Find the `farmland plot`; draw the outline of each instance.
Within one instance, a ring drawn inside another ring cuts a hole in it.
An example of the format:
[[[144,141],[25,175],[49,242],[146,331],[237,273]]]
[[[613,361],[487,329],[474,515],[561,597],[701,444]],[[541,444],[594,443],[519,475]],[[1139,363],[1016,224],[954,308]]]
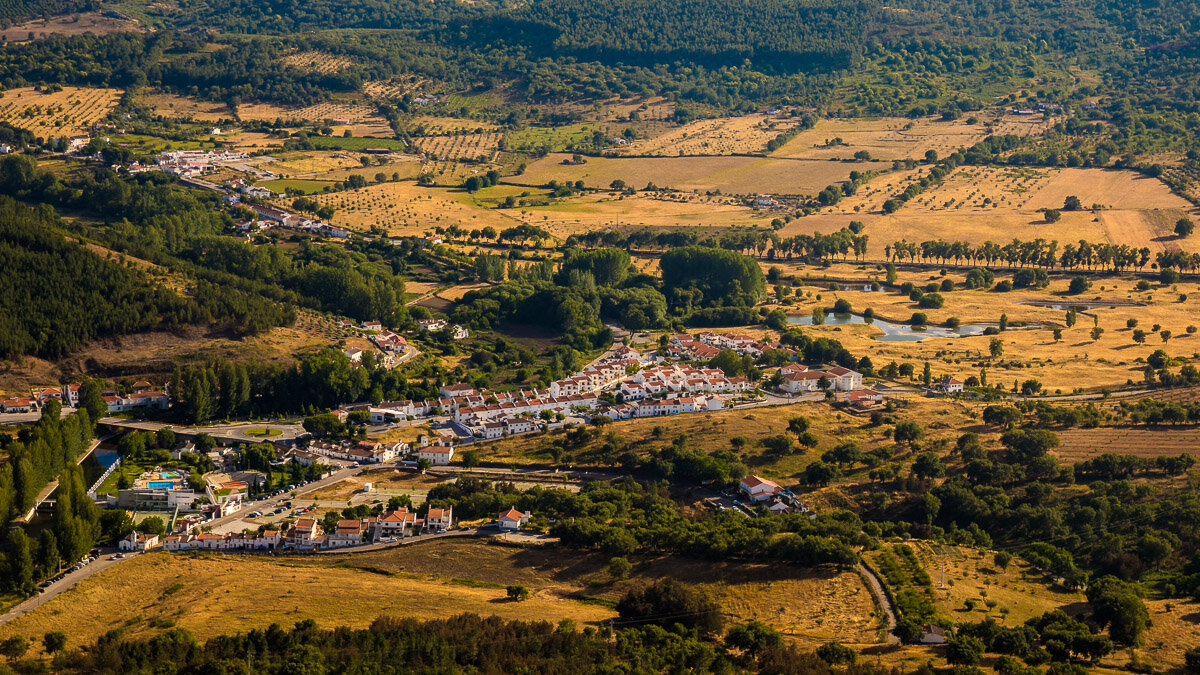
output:
[[[280,59],[280,63],[308,72],[322,74],[330,74],[340,72],[353,66],[355,62],[344,56],[331,54],[319,51],[304,51],[290,54]]]
[[[143,27],[136,21],[121,19],[104,15],[98,12],[65,15],[33,20],[0,30],[0,38],[10,43],[29,41],[31,34],[35,40],[51,36],[67,36],[87,33],[102,35],[119,32],[143,32]]]
[[[1062,445],[1054,451],[1062,461],[1078,461],[1090,459],[1105,453],[1130,454],[1143,457],[1174,456],[1181,454],[1200,456],[1200,427],[1177,428],[1163,427],[1105,427],[1090,429],[1069,429],[1059,433]]]
[[[35,137],[51,138],[84,134],[96,122],[106,117],[116,105],[121,93],[119,89],[65,87],[60,91],[50,93],[40,92],[31,87],[5,90],[0,98],[0,120],[32,132]]]
[[[413,138],[415,145],[424,153],[439,160],[467,161],[490,160],[498,149],[502,134],[498,132],[486,132],[484,133],[463,133],[447,135],[435,135]]]
[[[768,143],[780,134],[794,127],[799,122],[759,114],[731,118],[700,120],[671,130],[656,137],[631,143],[621,149],[622,154],[661,156],[665,157],[748,154],[764,152]]]
[[[490,225],[498,229],[511,227],[517,223],[499,210],[481,209],[465,201],[469,199],[465,192],[434,188],[421,188],[410,182],[390,182],[368,186],[360,189],[313,196],[319,203],[333,206],[337,210],[331,222],[337,225],[360,231],[368,230],[375,225],[392,234],[419,234],[435,227],[456,224],[466,229],[475,229]]]

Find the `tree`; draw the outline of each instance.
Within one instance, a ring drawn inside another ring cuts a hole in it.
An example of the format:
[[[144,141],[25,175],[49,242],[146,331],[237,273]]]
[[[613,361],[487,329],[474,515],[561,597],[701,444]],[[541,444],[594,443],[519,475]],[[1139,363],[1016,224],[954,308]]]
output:
[[[325,413],[307,417],[303,420],[302,425],[307,432],[319,437],[341,434],[346,430],[343,424],[337,416],[331,413]]]
[[[89,379],[81,383],[79,395],[79,407],[86,410],[91,420],[97,421],[108,415],[108,407],[103,398],[103,384],[97,380]]]
[[[65,633],[61,631],[51,631],[44,634],[43,639],[44,650],[49,654],[53,654],[63,650],[67,642],[67,637]]]
[[[1090,281],[1085,275],[1075,275],[1071,280],[1069,284],[1068,293],[1073,294],[1080,294],[1085,292],[1092,286]]]
[[[709,361],[709,367],[721,369],[728,377],[736,376],[742,373],[744,365],[741,358],[731,349],[723,349]]]
[[[1123,645],[1134,646],[1139,644],[1141,634],[1145,631],[1149,617],[1144,603],[1137,593],[1134,587],[1113,576],[1105,576],[1088,585],[1086,595],[1088,602],[1092,607],[1094,620],[1102,627],[1107,626],[1113,641]]]
[[[1098,341],[1104,332],[1104,329],[1098,326],[1094,326],[1090,331],[1090,336],[1093,341]]]
[[[472,468],[479,465],[479,459],[478,452],[472,450],[463,452],[462,457],[462,463],[465,468]]]
[[[169,449],[173,448],[176,442],[176,435],[173,429],[169,427],[163,427],[155,432],[155,445],[159,448]]]
[[[1045,209],[1044,214],[1045,222],[1050,223],[1054,223],[1058,222],[1061,218],[1061,213],[1059,210],[1051,209]]]
[[[136,527],[137,531],[144,534],[151,534],[162,535],[166,532],[166,527],[162,518],[156,516],[152,516],[142,520]]]
[[[752,657],[756,657],[767,649],[776,649],[783,646],[783,638],[776,630],[765,624],[755,620],[731,627],[725,637],[725,644],[730,647],[741,650]]]
[[[13,589],[25,595],[33,593],[34,563],[32,556],[30,541],[23,528],[15,528],[9,536],[9,552],[10,583]]]
[[[1073,195],[1065,197],[1063,210],[1068,211],[1077,211],[1083,209],[1080,197]]]
[[[519,602],[526,600],[530,597],[530,593],[527,587],[520,585],[510,585],[506,587],[506,592],[508,599]]]
[[[24,636],[13,636],[0,642],[0,654],[11,660],[15,660],[20,658],[25,655],[29,647],[29,642]]]
[[[948,640],[946,644],[946,657],[949,664],[968,666],[978,663],[982,657],[985,647],[982,641],[975,637],[960,635]]]
[[[852,665],[856,660],[857,654],[854,649],[845,646],[838,642],[828,642],[819,646],[816,653],[819,658],[830,665]]]
[[[946,467],[938,455],[932,452],[926,452],[918,456],[915,460],[912,466],[913,473],[920,478],[925,479],[944,476],[946,472]]]
[[[903,420],[896,423],[893,433],[893,440],[899,443],[906,443],[913,444],[920,440],[924,435],[924,431],[915,421],[909,420]]]
[[[694,628],[703,633],[714,633],[719,631],[723,624],[723,616],[719,605],[699,590],[690,588],[670,577],[645,587],[630,590],[617,604],[621,624],[632,625],[657,624],[667,626],[678,623],[687,628]]]
[[[790,433],[799,434],[808,431],[810,425],[808,420],[805,417],[797,416],[788,419],[787,429]]]
[[[625,557],[614,557],[609,560],[608,569],[610,575],[617,579],[627,579],[632,570],[632,565]]]
[[[60,566],[60,557],[55,536],[51,529],[45,529],[39,534],[37,556],[40,576],[48,577],[57,573]]]
[[[1183,238],[1189,237],[1194,231],[1195,227],[1194,222],[1187,218],[1181,218],[1175,223],[1174,230],[1178,237]]]
[[[805,482],[811,485],[827,486],[831,482],[836,480],[841,477],[841,472],[837,466],[821,461],[817,461],[808,464],[804,471]]]
[[[1005,551],[997,551],[994,555],[993,559],[996,566],[1003,570],[1005,570],[1011,562],[1012,558],[1011,554]]]
[[[1003,340],[995,337],[989,341],[989,352],[992,358],[997,358],[1003,355],[1004,349]]]

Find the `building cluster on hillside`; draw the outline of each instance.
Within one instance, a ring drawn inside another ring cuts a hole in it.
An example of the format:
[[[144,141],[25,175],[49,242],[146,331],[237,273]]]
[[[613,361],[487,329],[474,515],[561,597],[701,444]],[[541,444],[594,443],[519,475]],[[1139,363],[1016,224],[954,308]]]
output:
[[[257,219],[241,222],[234,225],[235,229],[247,233],[274,228],[281,228],[317,234],[322,234],[337,238],[348,238],[350,233],[347,229],[335,226],[323,221],[313,219],[271,206],[255,204],[245,205],[257,214]],[[238,195],[227,195],[225,200],[234,204],[239,203]]]
[[[405,508],[374,516],[358,519],[340,519],[332,530],[326,531],[318,520],[312,517],[301,517],[292,522],[260,530],[221,534],[205,533],[194,533],[195,527],[186,525],[177,532],[163,537],[133,533],[119,543],[122,550],[145,550],[161,546],[166,551],[215,550],[328,550],[381,542],[422,533],[443,532],[453,528],[453,508],[434,508],[430,507],[423,518]]]
[[[462,326],[457,324],[451,324],[443,319],[436,318],[418,320],[417,322],[421,329],[425,330],[431,333],[436,333],[448,330],[451,332],[451,337],[455,340],[462,340],[469,337],[469,330]]]
[[[311,441],[306,448],[307,452],[325,457],[367,464],[372,464],[385,462],[410,451],[407,443],[382,443],[371,441],[360,441],[356,442],[344,441],[339,442]]]
[[[782,487],[776,482],[754,475],[750,475],[740,481],[739,489],[751,504],[763,506],[767,511],[778,514],[793,513],[809,513],[809,508],[800,501],[793,492]]]
[[[139,409],[168,409],[170,401],[168,384],[164,384],[162,388],[157,388],[149,381],[138,381],[133,384],[129,392],[122,393],[115,389],[109,389],[102,392],[102,397],[106,404],[109,412],[118,412]],[[66,407],[75,408],[79,405],[80,385],[71,383],[65,385],[33,388],[29,396],[11,396],[0,400],[0,413],[23,413],[38,412],[49,400],[56,400]]]
[[[261,199],[269,199],[276,196],[270,189],[263,187],[253,185],[241,179],[235,179],[225,183],[226,187],[234,190],[243,195],[254,198]]]
[[[769,349],[788,353],[790,361],[799,358],[795,351],[777,342],[765,341],[750,335],[729,333],[718,334],[706,332],[695,335],[678,334],[671,337],[666,350],[667,356],[697,360],[708,360],[716,356],[724,349],[731,350],[740,356],[748,355],[756,359]]]
[[[218,162],[245,159],[249,156],[245,153],[229,150],[176,150],[161,153],[155,160],[156,164],[160,170],[184,177],[196,177],[210,173],[216,170]]]

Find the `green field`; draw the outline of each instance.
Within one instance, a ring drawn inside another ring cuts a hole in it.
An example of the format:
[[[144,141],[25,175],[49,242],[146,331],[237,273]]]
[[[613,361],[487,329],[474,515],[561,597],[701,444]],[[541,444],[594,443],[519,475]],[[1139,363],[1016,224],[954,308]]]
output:
[[[363,150],[369,148],[385,148],[401,151],[405,149],[405,143],[395,140],[370,137],[335,137],[313,136],[308,139],[315,148],[325,150]]]
[[[600,130],[600,126],[585,124],[575,124],[561,127],[529,127],[511,132],[505,139],[507,146],[507,150],[514,152],[534,152],[543,151],[547,152],[566,151],[569,146],[589,139],[594,131]]]

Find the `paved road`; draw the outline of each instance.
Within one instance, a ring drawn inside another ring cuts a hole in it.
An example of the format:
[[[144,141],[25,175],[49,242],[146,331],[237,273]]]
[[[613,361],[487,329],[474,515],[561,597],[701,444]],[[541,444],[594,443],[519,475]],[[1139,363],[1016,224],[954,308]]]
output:
[[[81,581],[97,573],[139,555],[135,553],[127,553],[124,559],[110,560],[115,549],[106,549],[97,560],[73,572],[67,574],[63,578],[47,587],[41,592],[24,601],[0,616],[0,626],[34,610],[72,587]]]
[[[153,432],[165,427],[170,427],[179,434],[188,435],[206,433],[218,439],[247,442],[291,441],[307,434],[302,425],[293,423],[251,422],[197,426],[176,425],[111,417],[105,417],[99,421],[106,425]],[[275,436],[263,437],[249,435],[245,432],[264,428],[277,430],[281,433]]]
[[[897,623],[896,613],[889,598],[885,592],[881,581],[870,569],[860,562],[855,569],[864,581],[884,613],[887,644],[892,645],[899,644],[900,640],[894,633]]]

